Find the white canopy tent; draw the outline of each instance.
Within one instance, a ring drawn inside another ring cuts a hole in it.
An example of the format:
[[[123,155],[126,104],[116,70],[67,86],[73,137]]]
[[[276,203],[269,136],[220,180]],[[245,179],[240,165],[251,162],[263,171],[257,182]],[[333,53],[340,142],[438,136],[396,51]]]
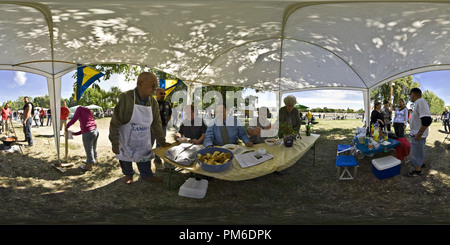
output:
[[[206,0],[153,0],[107,1],[87,0],[22,1],[0,1],[0,69],[17,70],[39,74],[47,77],[52,113],[56,144],[59,145],[59,109],[61,89],[61,76],[75,69],[77,64],[123,63],[152,67],[176,76],[188,84],[190,88],[196,83],[219,85],[240,86],[277,92],[280,100],[282,93],[314,89],[347,89],[363,91],[366,115],[368,117],[370,89],[400,77],[425,71],[450,69],[450,1],[372,1],[368,2],[352,1],[226,0],[222,1]]]

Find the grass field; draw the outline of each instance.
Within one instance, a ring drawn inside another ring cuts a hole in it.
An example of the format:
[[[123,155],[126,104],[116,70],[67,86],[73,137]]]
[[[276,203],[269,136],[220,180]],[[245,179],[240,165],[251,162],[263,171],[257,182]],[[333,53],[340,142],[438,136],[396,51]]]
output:
[[[450,160],[450,140],[442,142],[446,135],[440,132],[441,124],[433,122],[427,142],[425,162],[427,166],[422,177],[407,178],[400,175],[384,180],[377,180],[371,172],[370,157],[359,160],[359,167],[356,179],[352,181],[337,181],[335,164],[336,148],[338,144],[350,144],[355,127],[362,126],[361,120],[320,120],[313,128],[313,132],[321,135],[316,145],[316,163],[312,165],[312,149],[293,166],[278,174],[272,174],[251,180],[235,182],[216,179],[210,180],[205,199],[191,199],[178,196],[178,189],[167,190],[168,173],[156,169],[156,175],[164,179],[164,183],[149,183],[137,181],[131,185],[125,185],[122,181],[122,175],[118,162],[113,155],[107,138],[109,118],[97,120],[102,138],[99,142],[98,150],[99,154],[98,162],[93,171],[85,172],[75,167],[62,174],[49,166],[57,160],[54,140],[51,135],[35,134],[35,147],[25,149],[25,156],[18,153],[0,153],[0,224],[7,224],[439,224],[450,224]],[[79,165],[86,156],[79,139],[70,142],[69,161]],[[190,175],[186,173],[173,174],[173,186],[180,186]],[[20,140],[24,138],[21,127],[18,123],[15,128]],[[410,169],[402,165],[402,173]],[[376,155],[380,157],[393,152]]]

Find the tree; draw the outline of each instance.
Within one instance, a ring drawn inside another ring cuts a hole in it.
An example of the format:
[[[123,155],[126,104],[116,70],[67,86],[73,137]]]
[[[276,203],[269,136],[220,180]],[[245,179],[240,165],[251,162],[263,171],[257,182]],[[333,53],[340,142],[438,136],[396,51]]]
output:
[[[23,109],[24,105],[25,105],[24,101],[24,97],[26,96],[19,96],[17,100],[15,101],[14,102],[14,107],[15,105],[14,109],[16,110],[20,110]],[[29,101],[32,101],[32,99],[33,98],[29,97]]]
[[[109,92],[107,92],[107,98],[108,102],[114,106],[117,104],[119,95],[122,93],[122,92],[119,87],[111,87]]]
[[[432,92],[428,90],[426,90],[426,91],[422,93],[422,97],[426,100],[428,104],[430,109],[430,113],[433,115],[441,115],[441,114],[445,107],[445,102],[435,94]]]
[[[2,105],[3,108],[5,104],[8,103],[9,107],[12,111],[15,110],[19,110],[20,105],[15,101],[8,100],[7,102]]]
[[[102,81],[110,79],[111,75],[118,74],[125,75],[125,81],[128,82],[136,80],[139,74],[145,71],[151,72],[156,75],[160,79],[179,79],[172,75],[159,70],[147,67],[141,66],[132,65],[124,64],[98,64],[96,65],[89,65],[94,69],[103,73],[104,75],[101,79],[95,82],[91,86],[91,88],[95,89],[102,93],[100,87],[97,85]],[[225,101],[226,99],[226,92],[229,91],[237,92],[243,90],[243,87],[225,86],[212,86],[210,85],[202,87],[202,98],[204,97],[205,93],[212,90],[219,91]],[[182,83],[165,99],[170,101],[173,93],[177,91],[186,91],[187,89],[186,85]],[[86,99],[79,103],[73,101],[73,98],[70,98],[68,104],[69,106],[73,106],[77,104],[84,104]],[[209,106],[214,102],[202,104],[204,109]],[[109,101],[114,106],[117,102],[118,94],[115,101]],[[234,105],[238,107],[236,100]],[[76,81],[73,86],[76,87]],[[78,75],[75,73],[74,78]],[[90,93],[89,96],[94,95]],[[111,100],[115,100],[112,97]]]
[[[40,107],[49,108],[50,106],[50,100],[49,95],[47,95],[43,96],[36,97],[33,99],[33,103],[35,107]]]
[[[398,103],[398,99],[403,99],[407,103],[410,99],[410,95],[409,93],[412,88],[420,87],[420,84],[414,81],[412,76],[408,76],[406,77],[400,78],[393,81],[393,97],[394,95],[393,103],[393,107],[396,107]],[[377,101],[382,102],[386,100],[390,102],[391,93],[390,82],[377,87],[373,91],[372,89],[371,96],[371,101]]]

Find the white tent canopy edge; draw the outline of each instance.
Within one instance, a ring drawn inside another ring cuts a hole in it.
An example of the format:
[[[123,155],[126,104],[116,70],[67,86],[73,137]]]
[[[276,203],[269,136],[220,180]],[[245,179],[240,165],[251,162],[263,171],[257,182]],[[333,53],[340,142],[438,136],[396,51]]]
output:
[[[52,110],[56,113],[52,113],[52,117],[54,122],[55,142],[59,146],[59,110],[55,110],[60,107],[61,81],[61,76],[77,68],[75,63],[71,59],[62,61],[55,59],[54,34],[54,15],[51,10],[55,5],[50,7],[37,1],[0,1],[0,9],[3,4],[31,7],[41,12],[48,26],[48,41],[50,45],[50,57],[43,60],[36,60],[34,64],[43,63],[49,63],[51,67],[50,71],[43,69],[39,69],[34,66],[28,66],[34,62],[28,60],[8,64],[0,60],[0,69],[23,71],[45,76],[47,80]],[[380,85],[401,77],[416,73],[437,70],[450,69],[449,62],[439,62],[422,66],[413,67],[402,71],[394,75],[379,79],[368,86],[358,73],[343,56],[336,54],[333,49],[322,44],[305,40],[305,43],[309,43],[332,53],[349,66],[365,85],[360,87],[340,86],[317,86],[305,87],[298,89],[283,90],[277,89],[279,106],[282,95],[290,92],[316,89],[347,89],[363,91],[366,116],[369,115],[370,104],[369,102],[370,90]],[[319,1],[303,2],[297,3],[294,1],[278,1],[282,4],[288,4],[284,10],[280,36],[275,38],[264,38],[267,40],[271,39],[280,40],[282,47],[278,50],[280,54],[278,77],[281,81],[282,76],[283,46],[286,40],[303,40],[296,37],[290,37],[286,32],[288,21],[292,15],[303,8],[311,6],[325,6],[336,3],[355,4],[361,3],[358,1],[331,1],[325,2]],[[198,77],[200,73],[223,55],[236,48],[242,46],[242,43],[230,47],[208,62],[194,77]],[[437,4],[448,3],[448,1],[432,1],[434,2],[415,1],[416,4],[425,3],[430,5]],[[167,72],[179,77],[183,80],[196,83],[197,81],[184,77],[168,70]],[[82,64],[84,65],[104,63],[108,62],[98,62],[91,60]],[[256,42],[262,38],[250,39],[244,44]],[[62,64],[64,69],[55,70],[55,65]],[[138,65],[147,65],[139,62],[132,62]],[[377,3],[386,1],[370,1],[370,3]],[[121,63],[112,59],[110,63]],[[395,3],[403,3],[408,1],[395,1]],[[443,47],[450,46],[447,41]],[[217,85],[229,85],[218,82]],[[249,2],[255,3],[258,1],[250,1]],[[58,161],[59,159],[59,148],[58,150]],[[266,3],[266,1],[261,1],[261,3]],[[295,18],[301,18],[301,15]],[[445,20],[441,23],[447,23]],[[94,2],[93,6],[97,6]],[[130,65],[130,62],[125,63]]]

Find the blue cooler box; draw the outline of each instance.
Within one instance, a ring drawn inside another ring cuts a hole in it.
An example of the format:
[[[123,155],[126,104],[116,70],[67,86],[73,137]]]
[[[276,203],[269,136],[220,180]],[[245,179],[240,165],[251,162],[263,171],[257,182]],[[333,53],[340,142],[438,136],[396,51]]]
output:
[[[398,159],[392,156],[381,157],[383,158],[373,159],[372,162],[372,171],[375,176],[379,179],[384,179],[392,177],[396,175],[400,174],[401,166],[401,161]]]

